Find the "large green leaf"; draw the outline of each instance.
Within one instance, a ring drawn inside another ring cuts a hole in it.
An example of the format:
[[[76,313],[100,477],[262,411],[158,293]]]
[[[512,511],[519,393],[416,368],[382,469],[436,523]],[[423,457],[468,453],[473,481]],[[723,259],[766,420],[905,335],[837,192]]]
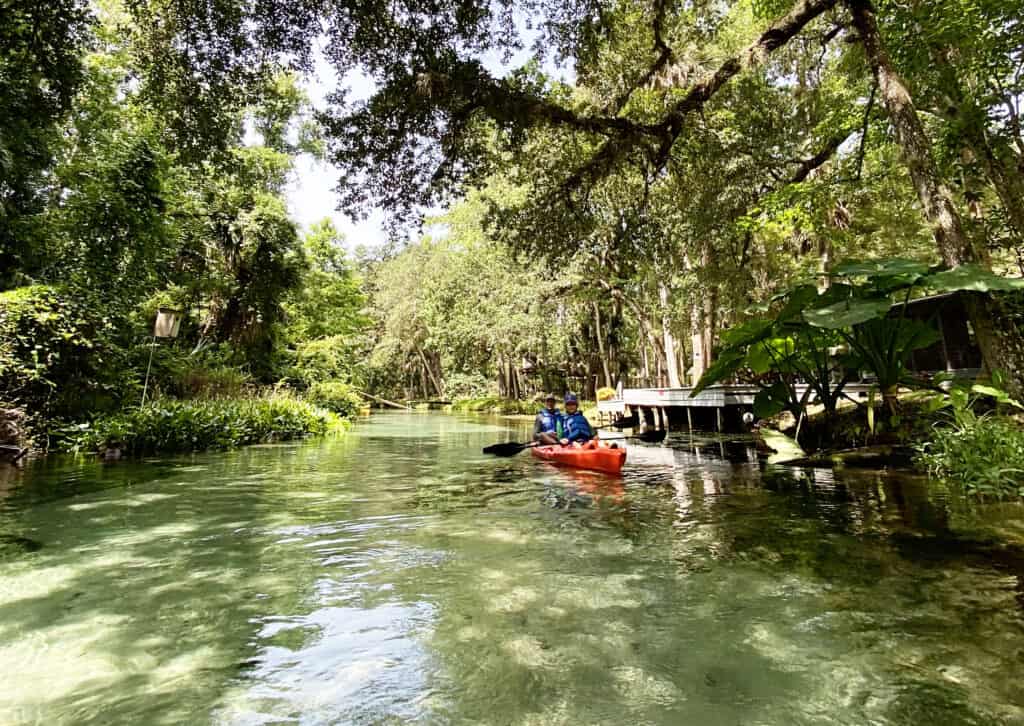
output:
[[[777,370],[788,367],[779,364],[794,355],[796,347],[795,342],[791,337],[778,337],[759,342],[749,347],[745,364],[755,373],[761,375],[773,370]]]
[[[777,382],[769,388],[761,390],[755,397],[753,405],[754,415],[759,418],[770,418],[784,411],[789,401],[789,390],[783,382]]]
[[[792,289],[787,296],[786,302],[778,316],[778,321],[785,321],[797,318],[810,306],[815,306],[819,298],[819,294],[815,286],[809,285],[802,285]]]
[[[721,334],[722,342],[729,347],[742,347],[761,340],[769,334],[773,324],[771,319],[754,319],[733,327]]]
[[[927,281],[928,286],[939,292],[950,292],[964,290],[980,292],[1005,291],[1019,290],[1024,289],[1024,279],[1003,277],[978,265],[963,265],[952,269],[939,272],[929,277]]]
[[[1021,403],[1012,398],[1008,393],[1001,389],[993,386],[981,384],[974,384],[971,388],[971,392],[985,396],[989,396],[997,400],[999,403],[1011,405],[1019,409],[1024,408]]]
[[[891,301],[887,299],[871,298],[852,298],[817,309],[805,311],[804,318],[808,323],[816,327],[836,330],[852,326],[886,315],[891,308]]]
[[[717,358],[704,373],[691,393],[691,397],[695,397],[709,386],[714,385],[732,376],[743,367],[746,355],[745,350],[730,347],[720,351]]]
[[[779,464],[805,458],[806,454],[796,441],[782,433],[771,429],[764,428],[759,432],[766,445],[776,453],[769,457],[768,462],[774,464]]]

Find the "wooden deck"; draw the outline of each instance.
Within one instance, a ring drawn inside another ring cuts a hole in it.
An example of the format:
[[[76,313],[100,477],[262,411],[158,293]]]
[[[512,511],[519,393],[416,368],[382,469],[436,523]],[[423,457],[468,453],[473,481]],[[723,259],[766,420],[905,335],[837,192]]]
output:
[[[602,416],[613,418],[618,414],[625,414],[629,410],[663,410],[669,419],[685,416],[686,424],[692,428],[695,419],[709,421],[707,417],[713,417],[715,430],[723,430],[723,419],[734,419],[743,413],[752,410],[754,399],[761,389],[754,385],[719,385],[709,387],[696,396],[692,396],[693,387],[666,388],[640,388],[624,389],[618,398],[598,402],[597,407]],[[852,398],[865,399],[872,387],[870,383],[847,384],[844,390]],[[797,385],[797,392],[802,395],[806,391],[807,385]]]

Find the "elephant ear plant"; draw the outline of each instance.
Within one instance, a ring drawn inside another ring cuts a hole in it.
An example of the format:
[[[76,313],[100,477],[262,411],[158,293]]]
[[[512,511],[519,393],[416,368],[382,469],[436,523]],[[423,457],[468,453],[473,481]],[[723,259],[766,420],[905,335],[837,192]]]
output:
[[[930,267],[920,262],[899,258],[873,261],[849,261],[836,265],[831,276],[848,294],[844,298],[826,306],[805,311],[804,318],[813,326],[836,332],[848,346],[850,354],[845,362],[847,367],[866,372],[874,377],[891,420],[899,414],[898,390],[900,386],[914,387],[922,383],[910,375],[908,364],[914,351],[927,348],[943,338],[933,323],[907,317],[907,306],[916,295],[925,292],[941,294],[958,291],[977,292],[1010,291],[1023,289],[1024,280],[1007,279],[981,267],[968,265],[951,270]]]
[[[1022,289],[1024,281],[1004,279],[980,267],[964,266],[951,271],[933,267],[913,260],[895,258],[882,260],[842,262],[830,274],[829,284],[823,291],[804,283],[774,297],[767,306],[749,311],[757,316],[724,332],[715,363],[704,373],[692,396],[717,383],[739,379],[752,381],[761,388],[754,402],[754,414],[763,419],[788,410],[800,421],[811,402],[823,408],[825,438],[829,436],[847,385],[866,374],[876,381],[892,425],[898,420],[900,386],[919,385],[907,369],[912,353],[937,343],[942,337],[932,322],[907,317],[907,306],[914,297],[926,292],[943,293],[957,290],[983,292]]]
[[[762,313],[774,306],[776,311],[773,317],[756,318],[726,331],[722,336],[724,345],[717,355],[716,361],[704,374],[691,395],[696,395],[709,386],[736,378],[751,380],[761,388],[754,401],[754,414],[760,418],[768,418],[784,411],[790,412],[799,422],[805,414],[808,404],[813,401],[823,406],[827,424],[833,420],[844,388],[851,379],[850,371],[840,365],[833,353],[843,340],[835,331],[809,325],[804,316],[806,310],[833,303],[847,294],[837,286],[821,293],[812,285],[801,285],[776,296]]]

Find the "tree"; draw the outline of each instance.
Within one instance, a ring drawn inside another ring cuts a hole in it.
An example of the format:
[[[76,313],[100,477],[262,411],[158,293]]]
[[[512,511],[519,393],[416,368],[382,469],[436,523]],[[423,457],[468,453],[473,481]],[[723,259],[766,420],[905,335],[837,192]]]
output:
[[[0,290],[18,281],[18,272],[35,269],[44,253],[40,232],[33,225],[33,217],[44,209],[49,189],[45,173],[53,162],[54,153],[60,142],[60,126],[68,113],[83,78],[81,54],[90,40],[91,18],[87,3],[77,0],[56,0],[42,3],[31,0],[4,0],[3,21],[0,25],[0,272]]]

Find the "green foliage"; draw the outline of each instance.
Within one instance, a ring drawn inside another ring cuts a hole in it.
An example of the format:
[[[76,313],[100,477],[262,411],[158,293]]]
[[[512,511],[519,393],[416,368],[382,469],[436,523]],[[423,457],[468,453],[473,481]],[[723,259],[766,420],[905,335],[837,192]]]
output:
[[[295,362],[289,370],[289,376],[303,386],[310,386],[318,382],[337,380],[346,381],[350,379],[357,365],[355,358],[356,353],[344,336],[331,336],[301,342],[296,345]]]
[[[25,281],[17,274],[27,268],[34,268],[51,249],[45,249],[47,240],[35,228],[36,217],[45,207],[48,188],[47,173],[61,139],[59,124],[69,111],[83,76],[81,53],[89,40],[91,20],[88,4],[79,0],[5,0],[2,5],[2,21],[0,25],[0,189],[0,290]]]
[[[773,317],[753,320],[735,327],[723,334],[725,345],[718,353],[718,360],[705,372],[692,394],[696,395],[708,386],[739,376],[751,378],[761,389],[754,400],[755,415],[765,419],[787,410],[798,418],[803,415],[812,395],[823,405],[828,419],[833,419],[844,388],[851,378],[850,372],[841,368],[831,351],[840,341],[838,333],[810,325],[805,318],[806,310],[831,305],[842,290],[834,288],[820,294],[812,286],[798,286],[776,297],[777,310]],[[798,387],[801,383],[807,384],[802,393]]]
[[[174,386],[176,393],[185,399],[204,398],[218,398],[239,397],[253,385],[252,376],[232,366],[191,359],[186,359],[178,372]]]
[[[932,475],[958,484],[971,494],[1001,497],[1024,497],[1024,430],[1016,420],[1000,417],[980,416],[956,425],[937,428],[929,442],[922,447],[918,460]]]
[[[936,426],[930,440],[919,448],[918,462],[933,475],[960,484],[967,492],[980,495],[1009,496],[1024,496],[1024,430],[1018,421],[998,414],[998,409],[984,409],[993,403],[1006,409],[1024,410],[1024,405],[1010,397],[1001,386],[1005,383],[1003,375],[997,372],[987,384],[953,383],[946,396],[931,399],[928,410],[944,412],[946,421]]]
[[[448,375],[445,381],[445,395],[450,399],[477,399],[484,398],[494,394],[494,384],[478,372],[463,373],[456,372]]]
[[[536,413],[541,405],[535,401],[526,401],[507,399],[492,395],[483,397],[459,399],[452,402],[451,410],[455,412],[496,413],[494,414],[512,415],[516,414],[525,415]]]
[[[316,405],[349,419],[356,417],[365,404],[361,396],[349,385],[340,381],[320,381],[315,383],[305,392],[304,397]]]
[[[43,285],[36,285],[0,293],[0,388],[6,401],[24,406],[36,420],[65,417],[89,406],[97,409],[110,408],[128,392],[123,374],[123,351],[113,341],[118,324],[102,310],[94,299],[87,298],[82,293]]]
[[[296,398],[277,395],[263,398],[186,401],[162,399],[151,402],[140,408],[98,418],[92,422],[64,429],[62,448],[84,452],[96,452],[116,447],[134,456],[157,452],[183,452],[210,449],[220,449],[261,442],[289,440],[309,435],[322,435],[342,430],[342,421],[333,413]]]

